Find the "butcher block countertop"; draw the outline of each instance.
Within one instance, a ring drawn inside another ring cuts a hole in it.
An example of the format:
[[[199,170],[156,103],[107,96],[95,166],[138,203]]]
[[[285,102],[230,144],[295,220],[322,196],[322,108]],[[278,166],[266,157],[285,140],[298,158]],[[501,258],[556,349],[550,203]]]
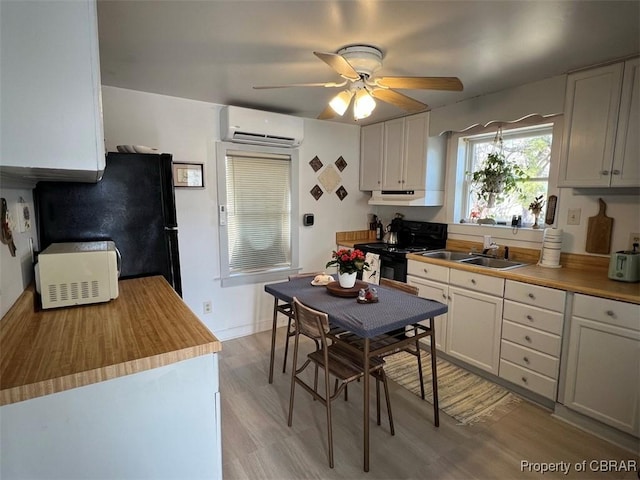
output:
[[[424,257],[419,254],[408,254],[407,259],[449,267],[532,284],[600,297],[640,304],[640,283],[629,283],[610,280],[607,275],[607,271],[601,268],[591,270],[583,268],[549,268],[538,266],[534,264],[509,270],[497,270],[479,266],[469,265],[462,263]]]
[[[29,287],[0,321],[0,405],[5,405],[155,368],[202,355],[219,352],[223,345],[185,304],[162,276],[155,276],[119,281],[119,297],[107,303],[43,310],[33,286]]]

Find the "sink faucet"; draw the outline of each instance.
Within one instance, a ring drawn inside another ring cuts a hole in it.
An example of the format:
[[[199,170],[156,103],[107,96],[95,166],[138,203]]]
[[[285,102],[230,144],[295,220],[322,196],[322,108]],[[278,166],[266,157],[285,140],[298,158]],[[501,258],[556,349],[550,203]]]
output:
[[[497,256],[499,245],[492,241],[491,236],[489,235],[484,235],[483,248],[483,252],[482,250],[483,255],[488,255],[490,251],[492,256],[497,257]]]

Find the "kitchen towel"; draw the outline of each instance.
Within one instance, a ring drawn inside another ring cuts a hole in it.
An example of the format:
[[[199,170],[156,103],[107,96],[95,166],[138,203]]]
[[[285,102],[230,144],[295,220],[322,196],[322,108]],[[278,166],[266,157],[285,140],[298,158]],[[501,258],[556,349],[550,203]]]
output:
[[[362,280],[366,282],[371,283],[378,285],[379,281],[380,259],[378,254],[370,253],[366,253],[365,258],[366,264],[367,262],[369,266],[369,270],[364,270]]]

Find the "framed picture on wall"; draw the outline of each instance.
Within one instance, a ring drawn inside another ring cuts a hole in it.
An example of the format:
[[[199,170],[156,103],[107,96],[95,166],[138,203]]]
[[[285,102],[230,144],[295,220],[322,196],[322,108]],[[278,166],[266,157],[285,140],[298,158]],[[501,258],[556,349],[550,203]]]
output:
[[[203,164],[198,164],[174,162],[173,165],[173,181],[175,187],[200,188],[204,188],[204,179]]]

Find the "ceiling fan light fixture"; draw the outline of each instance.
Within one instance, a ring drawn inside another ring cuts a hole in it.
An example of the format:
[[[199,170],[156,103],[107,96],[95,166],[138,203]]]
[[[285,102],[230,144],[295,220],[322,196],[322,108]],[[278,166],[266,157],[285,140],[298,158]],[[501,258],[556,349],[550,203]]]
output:
[[[344,90],[337,94],[329,103],[331,107],[338,115],[342,116],[348,108],[354,93],[348,90]]]
[[[357,120],[363,119],[369,117],[376,106],[376,102],[366,89],[361,89],[356,92],[354,107],[354,119]]]

